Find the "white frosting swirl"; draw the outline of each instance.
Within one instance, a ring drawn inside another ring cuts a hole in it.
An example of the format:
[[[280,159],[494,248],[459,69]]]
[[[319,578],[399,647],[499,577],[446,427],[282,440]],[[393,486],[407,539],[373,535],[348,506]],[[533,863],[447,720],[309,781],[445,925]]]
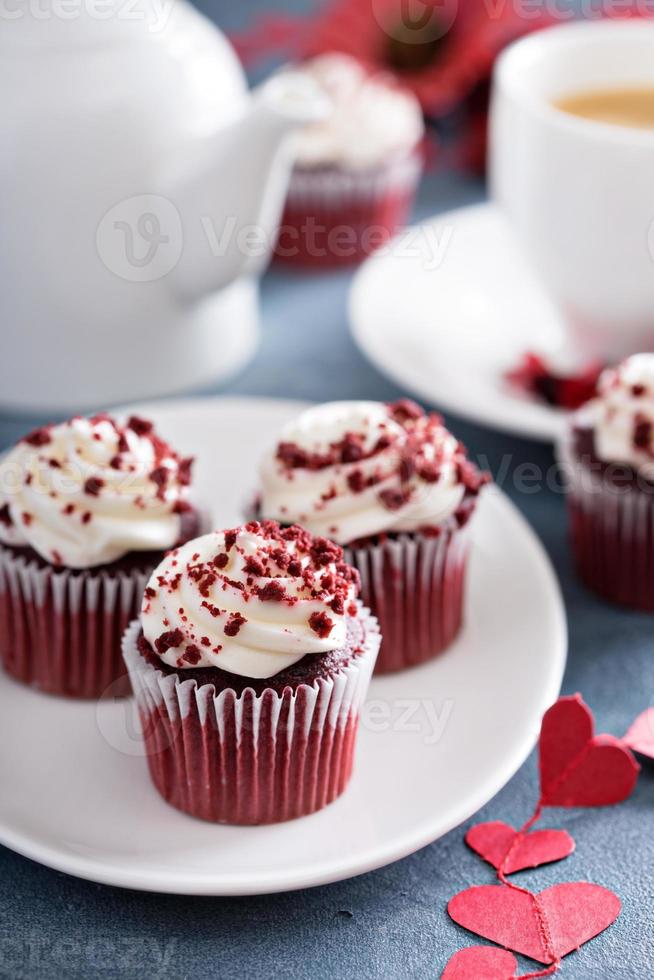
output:
[[[347,617],[356,614],[356,574],[342,563],[342,550],[330,542],[315,538],[299,527],[282,530],[273,522],[253,522],[241,528],[205,535],[169,553],[151,577],[143,603],[141,621],[145,638],[165,663],[179,668],[218,667],[228,672],[255,679],[271,677],[310,654],[324,653],[344,647],[347,636]]]
[[[180,540],[181,511],[186,509],[191,460],[182,460],[154,432],[150,422],[132,417],[126,426],[120,426],[106,414],[90,418],[78,417],[59,425],[46,427],[28,435],[1,461],[0,472],[0,541],[8,545],[31,547],[48,562],[70,568],[88,568],[115,561],[130,552],[167,550]]]
[[[654,473],[654,354],[642,353],[628,358],[617,367],[603,372],[598,383],[598,396],[582,408],[577,416],[578,421],[593,428],[595,451],[598,458],[606,462],[625,463],[650,475]]]
[[[325,120],[306,127],[296,135],[297,164],[302,167],[314,167],[330,165],[343,165],[359,170],[385,163],[389,156],[401,152],[408,152],[417,146],[424,133],[424,125],[420,106],[414,94],[381,75],[370,76],[354,58],[344,54],[334,53],[320,56],[292,69],[305,72],[318,84],[330,99],[333,110]]]
[[[463,499],[467,485],[465,479],[474,472],[460,443],[446,430],[438,416],[426,414],[413,402],[403,401],[391,406],[375,402],[333,402],[311,408],[283,429],[279,443],[263,459],[261,469],[261,516],[286,523],[298,523],[343,545],[382,532],[414,531],[437,526],[456,512]]]

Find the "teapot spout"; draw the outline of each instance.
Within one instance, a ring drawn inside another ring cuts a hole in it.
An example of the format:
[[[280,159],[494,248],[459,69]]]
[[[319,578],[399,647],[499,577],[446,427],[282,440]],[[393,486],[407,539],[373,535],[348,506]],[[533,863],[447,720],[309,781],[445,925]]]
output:
[[[257,275],[268,261],[275,241],[294,156],[291,132],[299,127],[326,117],[330,110],[329,101],[315,83],[298,72],[287,72],[272,78],[256,90],[245,113],[196,148],[191,162],[184,161],[181,171],[169,185],[168,196],[180,213],[183,237],[180,261],[169,275],[172,287],[181,300],[192,301],[228,285],[241,275]]]

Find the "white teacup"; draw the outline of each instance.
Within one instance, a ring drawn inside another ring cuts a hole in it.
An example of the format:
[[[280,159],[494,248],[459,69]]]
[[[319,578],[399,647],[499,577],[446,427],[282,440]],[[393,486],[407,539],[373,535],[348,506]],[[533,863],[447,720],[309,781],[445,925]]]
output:
[[[562,111],[553,105],[557,99],[589,90],[645,86],[654,88],[654,23],[643,21],[603,21],[557,26],[535,34],[507,48],[495,67],[491,117],[491,184],[493,197],[499,202],[538,273],[563,312],[575,353],[611,361],[639,350],[654,350],[654,131],[595,122]]]

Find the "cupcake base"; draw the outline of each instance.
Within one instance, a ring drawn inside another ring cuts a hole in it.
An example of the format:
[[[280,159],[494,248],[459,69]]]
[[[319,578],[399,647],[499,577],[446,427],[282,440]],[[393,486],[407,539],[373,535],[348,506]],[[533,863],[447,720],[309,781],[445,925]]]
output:
[[[463,622],[465,578],[470,539],[467,522],[461,527],[455,518],[442,526],[438,535],[403,534],[373,544],[345,549],[345,560],[359,570],[361,578],[361,598],[378,619],[383,638],[375,672],[380,675],[420,664],[442,653],[457,637]]]
[[[0,548],[0,662],[9,675],[44,692],[76,698],[98,698],[110,688],[113,697],[129,694],[130,688],[120,650],[120,640],[125,627],[138,611],[151,568],[126,567],[116,571],[104,570],[75,571],[55,568],[25,553],[25,549]]]
[[[568,505],[571,543],[578,573],[585,585],[606,600],[646,612],[654,612],[654,486],[647,487],[612,480],[609,473],[596,467],[592,470],[576,457],[572,446],[564,446],[560,451],[560,459],[568,486]]]
[[[335,166],[312,169],[296,168],[292,176],[275,252],[276,260],[287,264],[314,268],[344,266],[360,262],[385,244],[406,223],[422,168],[422,151],[415,150],[391,161],[374,171],[349,171]]]
[[[166,675],[146,660],[138,647],[140,623],[134,622],[124,635],[123,650],[138,704],[149,768],[153,784],[167,802],[190,815],[214,822],[244,825],[274,823],[313,813],[334,800],[344,791],[351,777],[359,716],[379,647],[379,631],[375,620],[362,611],[362,644],[346,665],[331,676],[278,691],[268,688],[258,695],[249,687],[239,693],[228,688],[217,693],[213,684],[181,679],[178,673]]]

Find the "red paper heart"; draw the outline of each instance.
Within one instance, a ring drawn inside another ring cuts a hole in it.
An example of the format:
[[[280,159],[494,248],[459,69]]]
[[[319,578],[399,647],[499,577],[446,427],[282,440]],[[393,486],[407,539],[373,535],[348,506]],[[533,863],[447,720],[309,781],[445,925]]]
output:
[[[619,740],[609,735],[594,735],[594,721],[592,713],[579,695],[561,698],[549,709],[543,718],[540,740],[541,803],[545,806],[599,806],[621,802],[630,795],[636,783],[639,767],[628,748]]]
[[[449,961],[442,975],[441,980],[513,980],[516,976],[518,966],[517,961],[512,953],[497,948],[480,946],[463,949],[456,953]]]
[[[575,842],[569,834],[562,830],[541,830],[528,833],[520,833],[506,823],[496,821],[473,826],[468,832],[465,839],[468,846],[496,869],[508,874],[560,860],[570,855],[575,850]]]
[[[536,895],[521,889],[499,885],[488,885],[470,888],[460,893],[449,902],[448,911],[452,919],[463,927],[486,939],[545,964],[551,964],[596,936],[614,922],[620,912],[620,901],[613,893],[600,886],[584,882],[558,884]],[[549,949],[545,937],[544,922],[550,938]]]
[[[625,744],[638,753],[648,757],[654,759],[654,707],[648,709],[639,716],[632,725],[623,740]]]

